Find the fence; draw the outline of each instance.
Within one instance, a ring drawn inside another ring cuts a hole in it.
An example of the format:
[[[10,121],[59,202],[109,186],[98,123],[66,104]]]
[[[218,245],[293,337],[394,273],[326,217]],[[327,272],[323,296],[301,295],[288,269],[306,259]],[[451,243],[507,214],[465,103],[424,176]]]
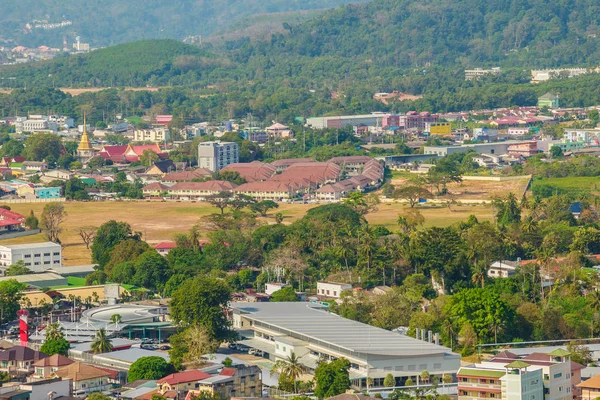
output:
[[[30,230],[18,231],[9,233],[1,234],[0,236],[0,240],[10,239],[15,238],[27,236],[35,235],[41,232],[41,230],[39,229],[33,229],[35,230]]]
[[[17,204],[38,203],[42,203],[61,202],[65,202],[66,198],[62,197],[60,198],[49,198],[27,199],[16,199],[4,200],[0,200],[0,203],[7,204]]]

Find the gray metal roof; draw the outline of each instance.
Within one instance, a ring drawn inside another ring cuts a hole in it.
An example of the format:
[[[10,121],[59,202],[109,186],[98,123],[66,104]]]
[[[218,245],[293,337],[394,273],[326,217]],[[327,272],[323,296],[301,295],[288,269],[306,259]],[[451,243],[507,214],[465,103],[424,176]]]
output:
[[[133,349],[122,350],[105,353],[94,356],[97,358],[118,360],[128,362],[134,362],[138,359],[142,357],[149,356],[157,356],[162,358],[166,360],[166,361],[170,361],[169,355],[166,353],[155,351],[148,350],[137,348],[131,348]]]
[[[328,312],[326,307],[311,303],[301,302],[250,303],[235,302],[230,304],[234,311],[244,314],[245,318],[255,321],[254,327],[263,327],[281,333],[288,334],[295,338],[307,341],[310,347],[316,345],[343,352],[358,353],[367,355],[416,357],[417,356],[451,353],[449,348],[437,345],[341,317],[335,314]]]

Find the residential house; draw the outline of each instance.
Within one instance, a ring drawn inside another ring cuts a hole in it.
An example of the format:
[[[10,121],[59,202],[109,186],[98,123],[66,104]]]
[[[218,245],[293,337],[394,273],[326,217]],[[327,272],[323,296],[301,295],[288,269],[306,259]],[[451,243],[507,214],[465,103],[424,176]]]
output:
[[[166,242],[161,242],[152,247],[154,247],[154,248],[160,255],[165,256],[173,249],[177,247],[176,243],[171,241],[164,241]]]
[[[362,170],[367,162],[374,160],[368,156],[343,156],[341,157],[335,157],[329,160],[329,162],[332,162],[338,165],[347,172],[352,175],[359,174]]]
[[[44,161],[24,161],[22,164],[24,170],[28,172],[37,172],[44,171],[48,170],[48,163]]]
[[[9,349],[4,350],[0,352],[0,371],[5,372],[12,376],[27,376],[34,372],[34,368],[33,364],[38,361],[47,357],[46,354],[29,348],[24,346],[16,346]]]
[[[266,133],[267,131],[268,136],[278,138],[288,138],[294,135],[293,134],[293,133],[288,126],[286,126],[280,123],[276,123],[266,128]]]
[[[584,208],[581,202],[574,202],[569,206],[569,210],[572,214],[575,219],[579,219],[581,215],[584,210]]]
[[[3,233],[23,229],[26,217],[16,212],[0,208],[0,234]]]
[[[40,379],[46,379],[51,377],[54,372],[61,368],[69,365],[73,363],[74,361],[60,354],[56,354],[51,356],[41,359],[37,361],[33,364],[34,370],[33,374],[33,378]]]
[[[190,370],[171,374],[157,381],[157,385],[161,394],[172,391],[177,392],[184,393],[190,390],[198,389],[198,382],[211,377],[211,374],[200,370]]]
[[[169,188],[169,187],[159,182],[154,182],[147,185],[142,188],[142,193],[145,199],[146,198],[150,198],[163,197]]]
[[[232,192],[236,187],[236,185],[228,181],[216,180],[212,180],[204,182],[179,182],[167,189],[168,193],[171,198],[183,200],[190,200],[203,201],[209,196],[217,194],[221,192]]]
[[[580,395],[579,400],[597,400],[600,396],[600,375],[597,375],[576,385],[580,391]]]
[[[262,397],[262,389],[261,368],[255,365],[235,365],[232,367],[222,368],[210,377],[199,381],[197,389],[189,392],[185,399],[191,398],[191,394],[197,394],[202,391],[220,395],[223,398],[247,398]],[[210,371],[210,368],[206,368],[205,371]]]
[[[153,165],[145,171],[145,175],[151,175],[164,177],[166,175],[172,172],[175,172],[177,168],[175,164],[172,160],[161,160],[153,163]]]
[[[499,260],[501,261],[494,261],[488,269],[488,277],[495,278],[508,278],[516,273],[516,269],[518,262]]]
[[[134,135],[133,142],[148,142],[161,143],[166,142],[169,138],[169,130],[162,128],[155,128],[151,129],[138,129],[134,130]]]
[[[74,396],[86,395],[90,393],[99,392],[110,389],[113,386],[108,382],[109,378],[112,374],[109,372],[99,368],[79,362],[75,362],[71,364],[60,368],[51,375],[57,377],[64,379],[68,379],[72,381],[72,388]]]
[[[197,168],[197,169],[185,171],[173,172],[168,173],[162,177],[161,181],[166,184],[174,184],[180,182],[191,182],[194,180],[201,180],[212,177],[212,171],[204,168]]]
[[[301,163],[305,163],[314,162],[316,161],[310,158],[294,158],[292,159],[281,159],[271,162],[273,163],[270,164],[276,168],[276,172],[278,173],[282,172],[289,167],[294,164]]]
[[[341,297],[341,293],[346,290],[351,290],[353,285],[344,283],[324,282],[317,282],[317,295],[325,297],[335,298],[337,299]]]

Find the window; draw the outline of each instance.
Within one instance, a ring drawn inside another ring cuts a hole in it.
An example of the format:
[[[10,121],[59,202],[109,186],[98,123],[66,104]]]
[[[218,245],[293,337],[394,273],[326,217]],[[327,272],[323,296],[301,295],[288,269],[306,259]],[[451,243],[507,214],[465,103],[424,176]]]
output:
[[[44,265],[49,265],[50,263],[50,261],[44,261]]]
[[[50,256],[50,253],[44,253],[44,257],[46,257]]]
[[[41,255],[39,252],[38,254],[34,254],[34,257],[40,257]]]
[[[34,265],[40,265],[40,262],[34,262]]]
[[[31,254],[26,254],[25,253],[24,258],[31,258]]]
[[[53,263],[55,264],[59,264],[60,262],[60,260],[54,260]]]
[[[463,378],[465,377],[461,378],[461,381],[464,382],[468,382],[468,378]]]
[[[554,374],[554,379],[556,379],[562,377],[562,373],[556,373],[558,374]]]
[[[25,266],[31,266],[31,263],[25,263]]]
[[[60,252],[54,252],[53,255],[56,256],[60,256]]]

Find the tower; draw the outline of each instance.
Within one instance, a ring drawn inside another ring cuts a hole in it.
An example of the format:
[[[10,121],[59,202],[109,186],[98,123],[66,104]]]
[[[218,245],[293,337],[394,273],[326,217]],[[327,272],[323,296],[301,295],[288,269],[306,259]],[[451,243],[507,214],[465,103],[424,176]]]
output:
[[[86,117],[84,113],[83,132],[76,153],[76,157],[80,162],[85,163],[94,156],[94,150],[90,142],[87,130]]]

